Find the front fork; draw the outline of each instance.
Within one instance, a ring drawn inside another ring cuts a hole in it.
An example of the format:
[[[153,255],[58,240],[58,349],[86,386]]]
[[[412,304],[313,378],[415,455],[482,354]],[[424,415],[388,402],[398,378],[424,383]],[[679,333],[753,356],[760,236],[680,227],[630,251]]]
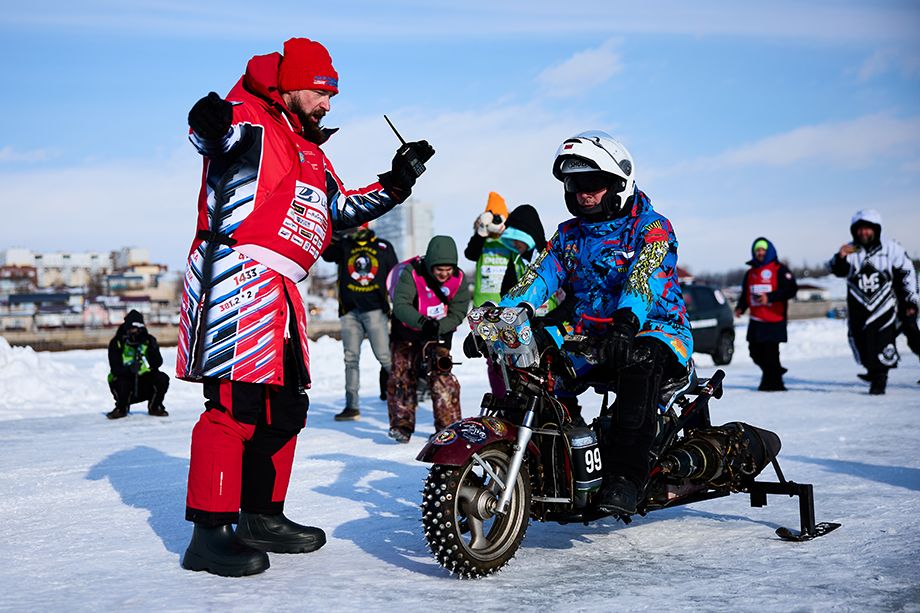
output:
[[[496,513],[504,514],[511,499],[516,481],[522,465],[524,456],[533,435],[532,425],[534,420],[539,399],[531,396],[528,400],[528,404],[521,424],[518,428],[517,439],[509,468],[504,483],[504,487],[496,508]]]

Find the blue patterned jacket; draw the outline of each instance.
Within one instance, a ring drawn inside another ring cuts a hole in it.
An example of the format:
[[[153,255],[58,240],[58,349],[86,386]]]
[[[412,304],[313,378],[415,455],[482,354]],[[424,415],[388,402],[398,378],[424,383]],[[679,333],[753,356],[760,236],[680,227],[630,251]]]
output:
[[[620,308],[630,308],[640,323],[640,336],[649,336],[667,344],[683,366],[687,364],[693,351],[692,335],[677,275],[677,240],[669,220],[655,211],[646,195],[637,189],[629,215],[607,221],[590,223],[576,217],[563,222],[542,253],[514,288],[502,299],[500,306],[516,306],[522,303],[537,307],[562,286],[568,299],[574,300],[573,324],[583,323],[587,334],[603,334],[602,329],[583,317],[609,318]]]

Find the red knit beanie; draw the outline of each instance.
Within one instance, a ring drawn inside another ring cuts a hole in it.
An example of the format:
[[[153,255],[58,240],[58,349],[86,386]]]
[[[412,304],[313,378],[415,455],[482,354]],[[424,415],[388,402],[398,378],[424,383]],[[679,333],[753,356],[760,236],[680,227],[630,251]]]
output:
[[[284,43],[284,52],[279,66],[278,81],[279,89],[284,92],[306,89],[323,90],[338,94],[338,75],[332,64],[330,55],[325,47],[318,42],[305,38],[291,38]]]

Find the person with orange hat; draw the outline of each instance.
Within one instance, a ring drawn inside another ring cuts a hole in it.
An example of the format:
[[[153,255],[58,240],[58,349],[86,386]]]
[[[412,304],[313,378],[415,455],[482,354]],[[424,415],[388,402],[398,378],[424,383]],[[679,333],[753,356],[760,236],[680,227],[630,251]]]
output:
[[[227,576],[259,574],[270,566],[266,552],[294,553],[315,551],[327,540],[322,529],[296,524],[283,514],[298,432],[305,426],[310,382],[305,305],[296,287],[329,244],[333,232],[355,227],[382,215],[406,199],[434,150],[426,141],[407,142],[397,152],[389,169],[372,184],[357,190],[347,190],[320,147],[334,133],[321,124],[339,90],[339,77],[325,46],[306,37],[286,40],[283,52],[252,57],[245,73],[224,99],[213,91],[196,103],[189,113],[190,139],[205,160],[198,201],[197,232],[190,249],[181,302],[177,371],[179,379],[202,382],[206,408],[193,430],[185,516],[195,527],[181,564],[187,569]]]
[[[474,232],[464,251],[464,256],[469,260],[476,262],[473,297],[473,306],[478,307],[488,300],[496,303],[500,300],[502,282],[509,263],[518,252],[501,241],[500,237],[505,228],[505,223],[508,218],[508,209],[503,197],[495,192],[489,192],[486,210],[474,221]]]

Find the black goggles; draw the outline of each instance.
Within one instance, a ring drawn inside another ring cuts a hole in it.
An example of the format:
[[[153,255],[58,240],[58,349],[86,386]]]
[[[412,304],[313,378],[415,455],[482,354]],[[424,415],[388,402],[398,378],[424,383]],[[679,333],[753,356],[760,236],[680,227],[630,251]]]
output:
[[[583,172],[579,173],[573,173],[565,175],[563,182],[565,191],[571,193],[593,193],[609,187],[615,182],[615,179],[602,173],[592,172]]]

